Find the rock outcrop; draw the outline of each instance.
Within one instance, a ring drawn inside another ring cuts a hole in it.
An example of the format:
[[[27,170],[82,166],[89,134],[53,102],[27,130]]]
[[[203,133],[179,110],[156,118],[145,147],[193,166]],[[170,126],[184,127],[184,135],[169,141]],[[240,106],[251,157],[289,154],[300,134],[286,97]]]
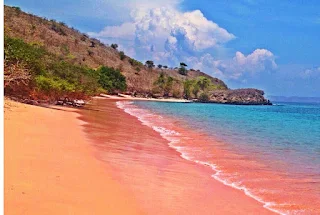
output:
[[[237,89],[235,90],[221,90],[213,91],[209,93],[209,99],[205,102],[218,103],[230,104],[245,105],[272,105],[272,103],[264,97],[264,93],[262,90],[254,89]]]

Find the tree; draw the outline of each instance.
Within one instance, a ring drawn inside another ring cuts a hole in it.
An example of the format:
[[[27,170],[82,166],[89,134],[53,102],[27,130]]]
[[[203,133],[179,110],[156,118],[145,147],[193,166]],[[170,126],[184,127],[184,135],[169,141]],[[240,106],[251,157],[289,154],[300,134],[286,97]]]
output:
[[[124,52],[122,51],[120,51],[119,54],[121,60],[124,60],[125,58],[126,57]]]
[[[155,67],[154,62],[150,60],[149,60],[145,62],[145,65],[150,69],[154,67]]]
[[[179,74],[183,75],[187,75],[187,69],[186,68],[187,66],[188,65],[182,62],[180,63]]]
[[[170,76],[169,76],[166,81],[166,83],[164,89],[164,96],[169,96],[170,91],[172,90],[173,84],[174,79]]]
[[[118,69],[117,69],[103,66],[98,69],[99,77],[99,81],[98,81],[101,86],[110,93],[114,93],[118,91],[122,92],[126,90],[127,87],[126,82],[126,78],[121,73]]]
[[[193,86],[192,93],[194,94],[195,98],[198,98],[198,94],[200,90],[200,88],[197,82],[195,82]]]
[[[111,47],[116,50],[117,50],[118,46],[118,44],[111,44]]]
[[[209,96],[205,93],[201,93],[199,97],[199,101],[204,102],[208,102],[209,100]]]
[[[160,70],[162,67],[162,65],[160,64],[157,66]]]
[[[187,64],[186,64],[183,62],[181,62],[180,65],[180,67],[188,67]]]
[[[165,74],[162,72],[161,72],[158,78],[155,82],[154,84],[158,87],[159,87],[160,90],[163,91],[165,87],[166,80],[165,78]]]
[[[165,66],[162,67],[166,69],[169,67],[165,65]]]
[[[191,91],[192,81],[190,80],[186,80],[184,83],[184,97],[187,99],[189,99],[191,95]]]
[[[200,87],[203,92],[205,89],[206,89],[212,84],[210,79],[206,77],[202,76],[201,75],[198,79],[197,83]]]

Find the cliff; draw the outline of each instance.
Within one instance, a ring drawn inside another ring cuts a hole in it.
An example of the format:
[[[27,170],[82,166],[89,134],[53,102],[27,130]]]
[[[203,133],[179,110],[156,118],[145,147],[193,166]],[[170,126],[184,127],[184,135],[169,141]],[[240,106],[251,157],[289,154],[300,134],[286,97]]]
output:
[[[218,103],[232,104],[243,105],[271,105],[272,103],[264,97],[264,93],[262,90],[252,89],[237,89],[235,90],[218,90],[210,93],[209,102]]]

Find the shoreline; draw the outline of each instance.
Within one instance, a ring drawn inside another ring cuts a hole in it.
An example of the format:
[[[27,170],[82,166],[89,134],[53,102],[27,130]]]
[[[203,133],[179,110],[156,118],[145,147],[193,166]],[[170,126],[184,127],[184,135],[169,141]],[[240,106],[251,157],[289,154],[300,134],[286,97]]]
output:
[[[128,100],[145,101],[150,101],[165,102],[169,102],[186,103],[191,103],[194,101],[184,99],[168,98],[158,98],[160,99],[152,98],[147,98],[135,97],[128,95],[123,94],[119,94],[119,96],[104,94],[100,94],[100,97],[102,97],[106,99],[121,100]],[[93,97],[96,98],[100,98],[98,97]]]
[[[185,160],[177,150],[170,146],[170,142],[159,133],[123,110],[116,106],[116,100],[112,99],[98,99],[92,101],[91,106],[100,108],[98,112],[87,110],[83,114],[81,119],[88,123],[85,127],[85,131],[94,142],[99,152],[97,157],[104,162],[111,162],[116,177],[127,189],[131,191],[142,207],[147,214],[210,214],[214,213],[221,214],[276,214],[264,207],[262,203],[244,194],[243,191],[227,186],[219,181],[212,178],[212,170],[206,166],[200,165],[191,161]],[[152,205],[148,200],[152,198]]]
[[[78,110],[56,106],[48,108],[27,105],[5,100],[5,211],[14,214],[55,214],[60,213],[93,214],[203,214],[274,214],[263,207],[261,203],[243,194],[243,192],[227,186],[213,179],[208,168],[183,159],[177,151],[168,145],[168,141],[157,132],[142,124],[137,118],[126,113],[117,107],[115,99],[94,99],[87,105],[99,108],[99,112],[91,108]],[[19,135],[16,135],[16,128],[19,128]]]

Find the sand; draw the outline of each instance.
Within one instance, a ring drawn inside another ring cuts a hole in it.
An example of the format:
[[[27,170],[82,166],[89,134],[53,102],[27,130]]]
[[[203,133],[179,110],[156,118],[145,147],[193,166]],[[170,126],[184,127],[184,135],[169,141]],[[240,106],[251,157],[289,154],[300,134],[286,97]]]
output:
[[[114,95],[102,94],[100,94],[100,98],[106,98],[115,100],[119,101],[120,100],[129,100],[146,101],[151,101],[164,102],[168,102],[185,103],[190,103],[193,101],[184,99],[170,98],[149,98],[135,97],[128,95],[122,94],[118,94],[118,96]],[[99,98],[98,96],[97,98]]]
[[[183,160],[176,151],[168,146],[168,142],[157,133],[148,127],[143,125],[134,117],[117,108],[114,99],[93,99],[88,107],[77,112],[73,109],[57,110],[27,105],[6,101],[5,110],[5,182],[4,186],[5,202],[5,214],[180,214],[273,214],[256,201],[246,196],[242,192],[226,186],[212,178],[208,168]]]
[[[93,149],[81,128],[80,121],[76,118],[80,116],[71,109],[63,111],[27,105],[5,100],[4,129],[5,140],[4,155],[4,195],[5,199],[4,204],[5,214],[12,215],[33,214],[142,214],[128,191],[124,190],[120,184],[112,178],[107,166],[95,158]]]

